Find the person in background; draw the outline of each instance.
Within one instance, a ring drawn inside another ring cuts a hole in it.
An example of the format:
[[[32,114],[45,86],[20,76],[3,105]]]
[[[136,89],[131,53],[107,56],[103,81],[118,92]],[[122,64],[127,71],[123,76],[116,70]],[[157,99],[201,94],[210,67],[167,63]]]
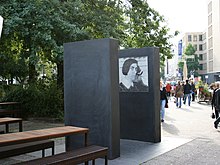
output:
[[[166,84],[166,88],[167,96],[169,99],[171,95],[171,84],[169,82]]]
[[[184,95],[183,90],[183,86],[180,82],[179,80],[176,86],[175,94],[176,100],[176,107],[177,107],[181,108],[183,95]]]
[[[181,84],[184,88],[185,82],[184,81],[181,81]],[[184,94],[182,98],[182,99],[184,103]]]
[[[215,95],[215,104],[214,102],[215,106],[215,110],[218,111],[219,114],[220,108],[220,88],[218,88],[217,90],[216,88]],[[214,125],[214,126],[217,130],[218,126],[218,125],[220,121],[220,116],[217,116],[219,117],[215,120]]]
[[[213,93],[211,104],[212,105],[212,109],[214,109],[215,116],[216,120],[219,116],[219,112],[216,107],[216,100],[215,102],[216,95],[215,97],[216,93],[216,92],[219,88],[220,84],[218,83],[214,83],[216,84],[212,85]]]
[[[195,101],[195,94],[196,90],[195,85],[193,81],[191,81],[191,89],[192,101]]]
[[[186,82],[184,86],[184,103],[185,105],[187,98],[188,100],[188,106],[190,106],[191,100],[191,85],[189,84],[189,80],[186,80]]]
[[[161,106],[160,110],[161,122],[164,122],[165,112],[165,107],[166,103],[168,103],[167,95],[165,87],[163,87],[163,83],[161,81],[160,84],[160,106]]]

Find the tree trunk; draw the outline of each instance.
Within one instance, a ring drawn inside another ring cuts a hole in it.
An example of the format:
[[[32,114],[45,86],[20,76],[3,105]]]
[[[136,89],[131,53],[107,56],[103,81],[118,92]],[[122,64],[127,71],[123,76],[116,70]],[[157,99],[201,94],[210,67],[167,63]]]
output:
[[[36,78],[37,75],[35,65],[29,63],[29,82],[35,82],[37,77]]]
[[[63,89],[64,78],[62,77],[64,77],[63,70],[63,60],[62,62],[58,62],[57,65],[57,84],[60,89],[61,87],[63,91]]]

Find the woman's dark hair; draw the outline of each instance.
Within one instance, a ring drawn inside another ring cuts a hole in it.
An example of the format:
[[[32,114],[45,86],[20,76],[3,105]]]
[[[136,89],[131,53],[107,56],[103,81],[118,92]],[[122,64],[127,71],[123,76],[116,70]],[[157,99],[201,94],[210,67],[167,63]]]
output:
[[[122,71],[123,75],[127,75],[128,71],[129,71],[130,67],[133,63],[137,63],[136,64],[138,63],[137,60],[133,59],[129,59],[125,60],[125,62],[123,64]]]

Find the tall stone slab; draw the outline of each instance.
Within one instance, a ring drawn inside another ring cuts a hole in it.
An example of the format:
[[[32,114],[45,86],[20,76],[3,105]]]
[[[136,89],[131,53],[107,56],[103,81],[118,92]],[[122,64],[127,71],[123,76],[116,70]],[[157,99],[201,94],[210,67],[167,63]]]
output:
[[[120,100],[120,133],[122,139],[127,139],[143,141],[150,142],[161,142],[161,134],[160,111],[160,91],[159,87],[160,77],[159,67],[160,69],[159,49],[154,47],[145,47],[147,48],[133,49],[121,50],[119,53],[119,66]],[[129,68],[134,68],[137,64],[140,65],[136,69],[140,81],[141,78],[141,83],[143,87],[132,87],[130,91],[126,89],[122,82],[127,78],[129,74],[127,73]],[[138,63],[133,65],[130,65],[133,63]]]
[[[120,156],[120,127],[119,114],[120,116],[119,107],[118,72],[118,41],[114,39],[100,39],[96,40],[83,41],[64,44],[64,96],[65,118],[65,125],[70,125],[89,128],[89,133],[88,138],[89,144],[94,144],[108,147],[109,151],[108,158],[112,159]],[[70,136],[66,138],[66,146],[67,150],[73,149],[80,146],[84,141],[83,137]]]

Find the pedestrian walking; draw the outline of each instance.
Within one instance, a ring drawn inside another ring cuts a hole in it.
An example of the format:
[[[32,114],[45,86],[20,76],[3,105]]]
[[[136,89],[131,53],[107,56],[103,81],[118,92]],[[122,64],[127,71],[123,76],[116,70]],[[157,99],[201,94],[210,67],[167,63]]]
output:
[[[184,88],[185,83],[183,80],[181,83],[181,84]],[[184,95],[184,93],[182,99],[184,103],[184,98],[185,100]]]
[[[218,83],[214,83],[216,84],[212,85],[213,92],[212,101],[211,99],[212,110],[214,110],[216,120],[219,116],[219,112],[216,106],[216,99],[215,101],[216,96],[216,92],[219,88],[220,84]]]
[[[215,92],[215,107],[218,112],[220,111],[220,89],[218,88]],[[214,126],[217,130],[218,126],[218,125],[220,121],[220,117],[219,117],[215,120],[214,125]]]
[[[171,93],[171,84],[168,82],[166,85],[166,90],[168,99],[170,99]]]
[[[186,100],[188,100],[188,106],[190,106],[191,100],[191,85],[189,84],[189,80],[186,80],[186,82],[184,86],[184,104],[186,104]]]
[[[181,83],[180,82],[179,80],[175,90],[176,105],[176,107],[177,107],[181,108],[182,104],[183,92],[183,87]]]
[[[195,101],[195,94],[196,90],[195,85],[193,81],[191,81],[191,89],[192,101]]]
[[[167,94],[166,91],[165,87],[163,87],[163,83],[161,81],[160,84],[160,106],[161,104],[160,112],[161,122],[164,122],[165,112],[165,105],[168,104]]]

